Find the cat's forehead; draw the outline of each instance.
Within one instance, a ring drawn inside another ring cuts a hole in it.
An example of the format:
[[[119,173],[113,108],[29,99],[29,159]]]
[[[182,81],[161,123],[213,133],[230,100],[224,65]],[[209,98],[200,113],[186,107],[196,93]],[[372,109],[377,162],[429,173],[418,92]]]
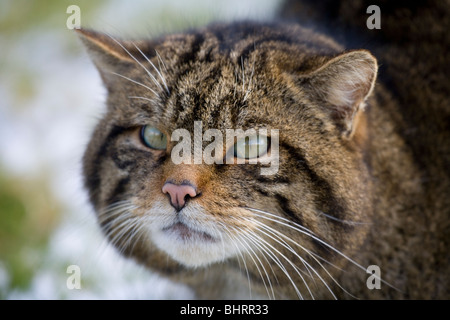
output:
[[[156,40],[156,49],[175,65],[198,61],[209,62],[213,59],[222,58],[235,65],[240,65],[254,53],[263,54],[281,52],[294,52],[298,55],[289,57],[299,62],[310,57],[322,54],[328,55],[342,51],[344,49],[332,39],[308,29],[298,25],[268,24],[249,22],[242,22],[233,24],[218,24],[182,33],[164,36]]]
[[[141,100],[134,100],[129,115],[133,118],[146,119],[150,122],[164,124],[170,131],[179,128],[193,129],[194,121],[201,121],[204,129],[217,129],[222,130],[234,128],[248,129],[268,126],[276,113],[280,113],[283,107],[277,100],[277,90],[283,97],[283,87],[279,85],[281,72],[298,72],[315,68],[341,49],[335,42],[299,26],[267,25],[248,23],[218,25],[185,33],[168,35],[160,38],[148,45],[149,50],[143,52],[152,63],[145,68],[146,61],[135,65],[135,70],[130,77],[144,85],[124,80],[133,90],[132,94],[127,92],[128,96],[145,98]],[[154,75],[149,77],[149,69]]]
[[[201,121],[208,127],[218,128],[262,126],[268,122],[264,114],[257,110],[271,109],[270,102],[264,101],[268,99],[268,87],[272,92],[280,68],[288,71],[295,71],[312,69],[323,63],[322,57],[328,57],[342,49],[339,45],[325,37],[316,35],[311,31],[298,26],[266,25],[247,23],[218,25],[186,33],[170,35],[160,39],[155,49],[164,63],[167,74],[167,84],[173,95],[164,103],[163,119],[177,126],[187,126],[196,121]]]

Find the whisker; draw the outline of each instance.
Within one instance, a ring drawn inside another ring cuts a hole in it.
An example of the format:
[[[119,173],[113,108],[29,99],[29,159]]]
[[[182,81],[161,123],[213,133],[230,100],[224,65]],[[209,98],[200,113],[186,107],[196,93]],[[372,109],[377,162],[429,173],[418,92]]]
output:
[[[247,91],[246,89],[245,94],[243,99],[244,103],[248,98],[252,91],[251,88],[252,83],[254,75],[255,69],[255,61],[253,61],[252,70],[249,81],[248,80]]]
[[[162,64],[164,68],[165,73],[169,73],[168,72],[166,65],[160,55],[158,51],[156,49],[155,52],[158,58],[158,63],[160,68],[158,69],[161,69],[160,64]]]
[[[307,228],[291,221],[287,219],[265,211],[255,208],[245,207],[243,208],[254,212],[261,213],[274,218],[265,217],[261,215],[260,217],[280,224],[297,231],[298,232],[310,237],[336,253],[347,260],[360,269],[366,272],[366,268],[365,268],[360,264],[343,253],[325,241],[319,238],[311,231]],[[401,292],[402,291],[391,284],[382,279],[380,281],[397,291]],[[284,221],[278,221],[282,219]],[[287,221],[288,223],[282,222]]]
[[[284,238],[290,242],[298,246],[303,250],[307,251],[308,254],[314,255],[319,259],[332,266],[339,270],[343,271],[343,270],[329,261],[320,256],[315,253],[308,250],[299,244],[283,234],[277,230],[266,225],[267,224],[262,224],[265,228],[269,228],[270,229],[274,232],[277,232],[280,236]],[[259,214],[255,212],[255,216],[263,218],[265,217]],[[284,242],[287,246],[287,243],[283,241]]]
[[[109,239],[109,244],[118,248],[121,253],[134,241],[133,247],[137,242],[136,237],[140,232],[143,227],[139,217],[132,214],[132,210],[138,208],[128,200],[115,202],[99,211],[98,221],[105,233],[107,239]]]
[[[122,219],[124,220],[119,223],[121,224],[116,225],[110,229],[107,235],[111,237],[110,241],[112,245],[117,246],[119,241],[123,240],[123,237],[133,229],[137,224],[137,219],[132,217],[133,218],[126,219]]]
[[[299,225],[288,220],[291,223],[295,225],[294,226],[290,225],[290,224],[279,221],[275,219],[270,218],[262,216],[260,217],[283,225],[297,231],[310,237],[322,244],[333,251],[337,253],[351,262],[356,266],[365,271],[365,268],[349,257],[334,247],[323,240],[314,235],[310,230],[306,228]],[[285,219],[258,209],[248,208],[250,210],[270,215],[275,217],[280,218],[283,220],[287,220],[288,219]]]
[[[131,246],[130,251],[133,252],[136,245],[145,234],[145,233],[141,231],[146,228],[148,220],[148,216],[136,216],[137,223],[139,224],[138,226],[133,228],[133,233],[129,235],[129,240],[127,246]],[[132,241],[132,246],[131,244]]]
[[[252,298],[252,294],[251,281],[247,265],[245,260],[241,252],[241,251],[237,245],[234,240],[235,240],[236,236],[234,236],[226,225],[222,223],[218,223],[224,228],[224,230],[228,235],[232,241],[231,242],[235,247],[239,255],[243,262],[245,270],[247,277],[249,288],[250,299]],[[238,258],[239,267],[241,268],[240,261]]]
[[[238,236],[234,235],[230,233],[230,234],[234,239],[240,243],[242,248],[244,248],[250,258],[253,262],[256,267],[259,274],[261,278],[265,288],[270,298],[270,296],[268,288],[258,264],[253,257],[254,255],[259,262],[261,266],[264,270],[265,271],[265,269],[258,257],[250,245],[244,240],[242,236],[245,233],[241,233],[237,232]],[[236,230],[236,229],[237,228],[233,227],[232,228]],[[267,276],[267,271],[266,273]]]
[[[129,202],[121,202],[123,203],[118,203],[114,205],[109,206],[99,212],[98,219],[99,223],[103,226],[106,221],[112,221],[115,219],[123,217],[124,213],[126,213],[135,209],[137,208]]]
[[[269,291],[265,283],[264,278],[259,269],[256,263],[254,262],[259,272],[267,293],[269,299],[275,299],[275,295],[273,290],[273,286],[270,279],[265,267],[260,259],[250,245],[249,248],[251,250],[255,257],[257,259],[263,270],[267,279],[272,294],[270,295]],[[238,228],[241,232],[239,233],[241,237],[245,237],[246,233],[242,228]],[[263,251],[259,250],[263,255],[264,259],[268,262],[268,261]],[[270,269],[271,267],[273,274],[274,272],[273,270],[269,263]]]
[[[255,238],[249,234],[246,234],[246,238],[247,236],[251,241],[268,255],[283,272],[290,282],[296,292],[296,293],[299,298],[299,299],[303,300],[303,297],[301,293],[287,270],[283,264],[273,252],[263,243],[264,241],[259,237]],[[273,246],[272,249],[274,249]]]
[[[154,105],[158,104],[157,103],[156,100],[149,98],[138,96],[128,96],[129,99],[140,99],[145,100],[152,103]]]
[[[131,82],[141,86],[147,89],[151,92],[156,96],[159,97],[159,95],[156,91],[149,87],[137,81],[123,75],[119,74],[115,72],[109,72],[112,74],[116,75],[125,79]]]
[[[129,51],[122,43],[110,35],[108,34],[107,33],[108,37],[109,37],[123,49],[136,63],[143,68],[153,81],[156,84],[162,89],[161,85],[159,83],[156,79],[146,67],[132,54]],[[141,54],[143,54],[141,50],[133,43],[137,50],[138,49]],[[154,94],[158,96],[158,94],[153,90],[151,90]]]
[[[321,215],[322,215],[332,220],[340,222],[344,224],[353,225],[369,225],[373,223],[367,222],[359,222],[347,220],[340,219],[325,213],[323,211],[316,209],[315,209],[318,214]]]
[[[261,213],[276,219],[278,219],[278,220],[274,220],[267,217],[261,216],[262,218],[276,222],[298,231],[302,233],[305,232],[309,234],[314,235],[314,232],[303,226],[288,219],[272,213],[259,209],[248,207],[243,207],[243,208],[257,213]]]
[[[314,297],[308,285],[305,280],[305,279],[301,273],[303,273],[303,271],[298,268],[292,261],[272,245],[261,237],[259,236],[253,235],[256,237],[266,245],[270,247],[271,249],[277,253],[295,270],[297,274],[305,285],[312,299],[314,299]],[[260,232],[262,231],[260,230],[259,230]]]
[[[313,266],[312,266],[303,258],[289,245],[283,240],[280,238],[284,238],[289,241],[296,245],[306,252],[306,253],[311,254],[311,252],[299,244],[283,234],[277,230],[270,227],[261,222],[255,220],[251,221],[259,225],[277,238],[276,239],[270,235],[265,232],[261,230],[260,231],[273,240],[280,244],[296,256],[302,263],[305,267],[309,274],[310,278],[314,279],[310,271],[311,270],[320,280],[331,294],[335,300],[337,298],[321,275],[317,272]],[[328,272],[318,260],[313,255],[313,259],[325,270],[327,274],[331,276]]]
[[[245,89],[245,69],[243,61],[243,57],[241,55],[241,61],[242,77],[242,90],[244,93]]]
[[[141,54],[149,63],[157,73],[161,80],[162,80],[166,90],[167,94],[170,94],[167,84],[164,77],[163,77],[161,73],[151,61],[140,49],[137,45],[133,43],[133,44],[136,48]],[[144,67],[147,72],[156,85],[157,84],[159,88],[163,91],[163,89],[161,85],[153,75]]]

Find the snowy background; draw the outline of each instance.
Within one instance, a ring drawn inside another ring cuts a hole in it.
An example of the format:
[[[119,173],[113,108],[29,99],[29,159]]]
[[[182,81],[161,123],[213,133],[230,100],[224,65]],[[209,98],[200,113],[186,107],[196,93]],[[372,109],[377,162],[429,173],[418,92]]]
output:
[[[278,8],[279,0],[141,0],[137,1],[15,0],[0,0],[0,299],[166,299],[193,298],[190,291],[161,278],[117,254],[102,238],[82,185],[80,160],[94,126],[104,109],[105,93],[98,74],[74,32],[65,26],[70,15],[66,11],[69,5],[78,5],[81,11],[81,26],[125,37],[155,36],[162,32],[181,30],[186,27],[199,26],[215,20],[258,19],[272,19]],[[69,265],[78,265],[81,272],[81,289],[70,290],[67,286]]]

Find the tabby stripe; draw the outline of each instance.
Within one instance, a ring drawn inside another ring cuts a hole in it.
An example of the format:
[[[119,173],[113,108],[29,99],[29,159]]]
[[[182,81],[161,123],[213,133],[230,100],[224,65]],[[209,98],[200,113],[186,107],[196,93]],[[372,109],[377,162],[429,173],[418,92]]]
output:
[[[268,190],[265,190],[259,186],[255,185],[257,186],[253,186],[253,190],[257,192],[266,197],[270,197],[271,195]]]
[[[314,187],[316,198],[315,200],[320,210],[329,215],[341,220],[345,220],[345,215],[346,209],[343,201],[335,196],[333,189],[329,183],[329,182],[319,176],[316,172],[312,170],[304,156],[299,150],[284,142],[280,142],[280,146],[286,149],[292,157],[301,166],[302,170],[308,177]],[[338,223],[343,227],[352,227],[341,223],[337,220],[331,219],[328,221]]]
[[[95,204],[97,204],[95,190],[98,190],[100,185],[101,181],[100,173],[103,162],[103,158],[107,155],[107,151],[110,145],[114,143],[117,137],[126,129],[122,127],[114,125],[104,140],[103,144],[99,147],[97,153],[95,154],[94,161],[91,161],[91,167],[87,168],[87,174],[85,174],[85,184],[89,191],[90,189],[91,201]]]
[[[195,94],[191,96],[197,99],[194,104],[191,114],[192,114],[193,118],[197,120],[202,119],[202,115],[207,113],[207,109],[212,107],[212,105],[207,105],[205,102],[205,97],[201,95]],[[210,84],[214,85],[217,81],[220,76],[219,70],[221,69],[219,65],[215,65],[207,76],[202,80],[200,85],[205,89]],[[222,104],[220,102],[217,108],[220,108]]]
[[[111,160],[115,163],[116,167],[122,170],[128,170],[128,171],[132,170],[137,163],[136,159],[141,158],[145,158],[149,160],[155,161],[159,161],[160,157],[156,157],[151,151],[145,151],[138,149],[134,146],[128,146],[119,148],[110,153]]]
[[[125,150],[121,149],[116,151],[111,154],[111,158],[115,164],[119,169],[123,170],[127,169],[134,164],[135,164],[135,160],[134,159],[128,160],[122,160],[120,157],[121,154],[124,154]],[[128,154],[134,150],[130,148],[132,150],[127,150],[128,152]]]
[[[267,37],[254,41],[249,44],[243,49],[242,50],[240,55],[239,55],[237,60],[238,62],[247,60],[250,55],[253,51],[257,50],[259,45],[261,45],[264,43],[272,42],[276,42],[277,44],[282,43],[290,45],[294,44],[293,43],[292,39],[289,37],[284,36],[280,35],[276,35],[278,36]],[[251,35],[252,38],[255,35]]]
[[[126,195],[126,188],[130,181],[131,180],[129,176],[126,176],[118,181],[116,185],[110,194],[107,201],[107,204],[112,204],[116,202],[124,199],[124,195]]]
[[[205,39],[204,35],[198,33],[194,35],[195,38],[191,44],[191,50],[185,53],[181,56],[180,61],[187,64],[190,62],[195,60],[199,51],[200,51],[201,47],[205,41]]]
[[[298,225],[304,226],[303,220],[302,219],[298,213],[291,209],[290,205],[290,201],[284,196],[281,194],[275,194],[275,198],[278,204],[286,215],[295,223],[300,224]]]

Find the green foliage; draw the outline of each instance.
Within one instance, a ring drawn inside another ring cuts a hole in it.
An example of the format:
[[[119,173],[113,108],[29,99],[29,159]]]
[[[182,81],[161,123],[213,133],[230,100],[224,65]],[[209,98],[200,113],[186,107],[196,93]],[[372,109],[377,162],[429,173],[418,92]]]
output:
[[[0,175],[0,263],[8,275],[7,284],[1,284],[0,289],[8,291],[16,289],[24,289],[29,286],[34,274],[41,264],[40,258],[45,250],[50,233],[58,222],[59,211],[42,181],[21,181]],[[7,293],[0,291],[0,298],[5,298]]]

